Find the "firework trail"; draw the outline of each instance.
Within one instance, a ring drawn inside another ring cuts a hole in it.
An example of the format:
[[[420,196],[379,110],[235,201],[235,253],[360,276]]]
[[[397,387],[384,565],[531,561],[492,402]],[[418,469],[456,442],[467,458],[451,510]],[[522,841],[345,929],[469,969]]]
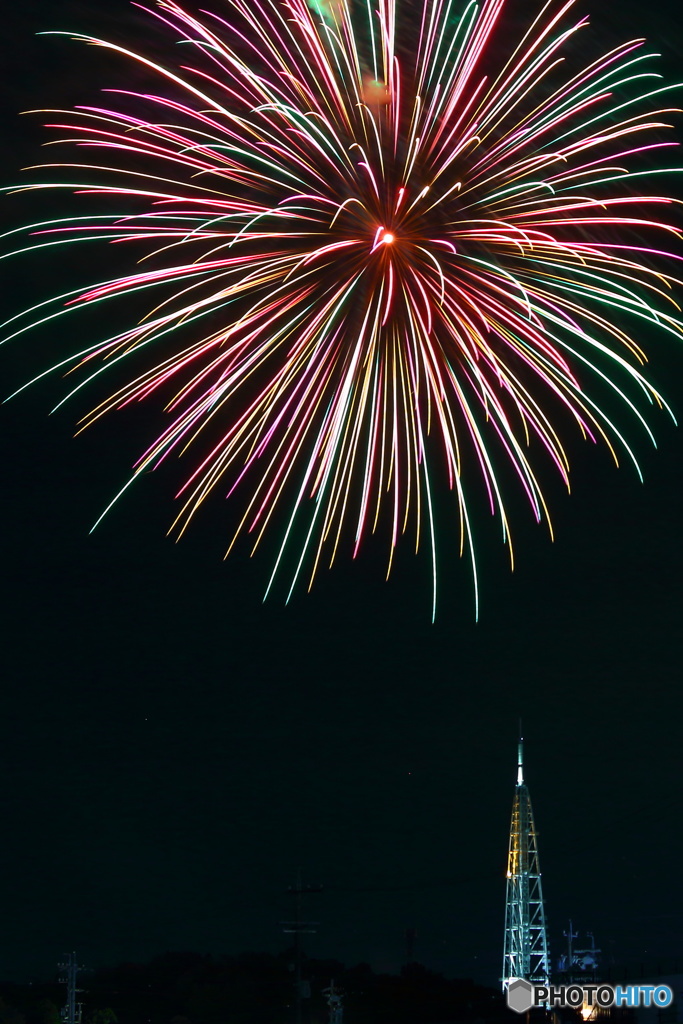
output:
[[[75,37],[115,52],[156,83],[153,91],[107,90],[105,106],[81,107],[50,122],[85,158],[53,165],[54,177],[25,187],[104,195],[119,212],[30,225],[30,249],[91,241],[133,242],[136,262],[131,274],[92,284],[33,308],[12,336],[46,321],[141,292],[149,295],[149,313],[138,325],[92,344],[58,365],[82,373],[68,398],[96,379],[123,372],[116,389],[82,420],[84,426],[113,410],[159,395],[167,413],[164,429],[141,456],[129,482],[174,454],[192,458],[174,527],[181,534],[214,489],[244,504],[235,537],[247,532],[256,548],[267,529],[280,534],[269,590],[278,571],[309,582],[345,548],[355,555],[367,534],[386,530],[389,572],[400,537],[431,551],[436,602],[437,554],[436,505],[449,495],[449,517],[476,574],[469,489],[481,485],[513,555],[498,468],[511,466],[537,520],[549,519],[536,468],[549,460],[569,487],[569,457],[559,429],[606,443],[616,458],[636,459],[609,409],[621,403],[652,436],[639,406],[664,403],[640,371],[645,358],[634,336],[650,325],[680,338],[681,327],[663,257],[678,233],[664,217],[672,199],[642,190],[644,178],[662,174],[658,152],[673,145],[662,132],[672,111],[643,39],[623,43],[584,66],[573,63],[586,18],[572,17],[573,2],[546,4],[513,40],[502,0],[475,2],[371,0],[229,0],[215,12],[195,17],[170,0],[160,0],[150,12],[180,42],[166,64],[97,37]]]

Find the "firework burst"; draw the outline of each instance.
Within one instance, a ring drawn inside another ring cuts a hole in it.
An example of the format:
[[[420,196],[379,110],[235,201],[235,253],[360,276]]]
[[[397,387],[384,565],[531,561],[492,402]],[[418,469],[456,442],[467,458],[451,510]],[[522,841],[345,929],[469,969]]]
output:
[[[503,0],[464,4],[445,0],[319,0],[229,0],[218,12],[195,17],[170,0],[160,0],[150,12],[181,43],[168,63],[93,37],[76,37],[119,54],[157,82],[155,90],[107,92],[106,106],[80,107],[52,123],[86,156],[32,187],[103,195],[120,204],[119,212],[32,225],[30,248],[101,240],[142,245],[146,257],[128,275],[96,283],[32,309],[18,330],[139,292],[150,294],[149,312],[139,324],[90,345],[59,365],[83,374],[70,394],[122,368],[124,383],[87,414],[82,425],[158,393],[168,414],[164,429],[140,457],[130,481],[175,454],[192,458],[174,527],[181,534],[209,494],[217,488],[245,509],[234,537],[247,532],[256,548],[266,531],[279,531],[280,545],[269,585],[279,571],[309,582],[345,548],[355,554],[369,532],[387,531],[388,573],[400,537],[431,550],[436,601],[435,493],[452,495],[451,519],[476,573],[468,490],[478,477],[513,555],[499,472],[501,456],[513,469],[537,519],[549,520],[536,465],[550,459],[568,487],[570,458],[560,435],[573,423],[581,436],[606,443],[616,459],[635,455],[599,396],[610,392],[650,432],[638,404],[663,403],[641,372],[644,356],[634,336],[646,324],[680,337],[681,328],[662,260],[677,230],[660,215],[673,200],[641,191],[643,179],[661,172],[652,156],[673,144],[662,133],[671,110],[642,39],[619,45],[585,67],[572,67],[573,39],[587,21],[571,17],[573,3],[548,3],[512,42]]]

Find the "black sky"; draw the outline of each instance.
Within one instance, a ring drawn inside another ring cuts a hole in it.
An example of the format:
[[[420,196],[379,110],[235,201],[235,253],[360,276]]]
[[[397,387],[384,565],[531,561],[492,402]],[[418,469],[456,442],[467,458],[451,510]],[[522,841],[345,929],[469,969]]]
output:
[[[682,435],[663,414],[651,417],[660,444],[657,452],[629,425],[644,469],[644,486],[627,466],[617,472],[607,455],[575,441],[572,498],[554,489],[557,539],[553,545],[517,502],[518,569],[510,575],[502,546],[486,547],[489,525],[482,525],[482,616],[474,624],[466,565],[448,568],[437,623],[431,626],[426,565],[406,559],[388,585],[373,552],[322,577],[312,595],[261,603],[268,562],[238,555],[224,563],[220,506],[212,510],[178,546],[163,536],[171,519],[170,480],[148,478],[91,538],[87,530],[122,481],[139,447],[133,426],[114,421],[73,441],[76,408],[47,418],[62,385],[57,381],[25,394],[3,407],[3,677],[0,711],[0,979],[44,975],[72,947],[91,966],[179,949],[219,952],[282,948],[279,922],[292,914],[284,893],[297,874],[326,888],[306,909],[320,924],[310,952],[395,970],[402,962],[404,930],[417,927],[416,957],[436,969],[494,983],[500,969],[507,832],[513,787],[517,716],[523,715],[529,781],[538,827],[552,950],[556,953],[569,917],[618,962],[683,956],[681,612]],[[20,108],[65,104],[93,92],[98,78],[77,44],[34,38],[40,28],[63,28],[139,34],[144,21],[119,0],[98,11],[93,3],[26,1],[6,15],[7,90],[3,99],[4,181],[16,181],[20,165],[39,162],[40,125],[14,116]],[[670,74],[683,51],[683,17],[676,7],[659,1],[600,6],[598,31],[647,35],[664,54]],[[6,393],[73,343],[66,330],[3,349],[2,374]],[[683,349],[655,337],[649,340],[650,377],[683,418]],[[5,270],[9,305],[53,292],[70,271],[26,261]],[[7,199],[8,222],[19,222],[31,205]]]

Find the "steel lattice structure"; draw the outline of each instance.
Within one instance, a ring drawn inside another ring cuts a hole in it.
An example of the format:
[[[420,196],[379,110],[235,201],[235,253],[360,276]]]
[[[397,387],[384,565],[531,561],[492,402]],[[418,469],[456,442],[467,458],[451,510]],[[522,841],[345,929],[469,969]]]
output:
[[[523,978],[538,984],[547,984],[549,979],[549,957],[536,832],[529,793],[523,774],[523,742],[520,736],[518,748],[518,771],[511,820],[507,874],[504,954],[502,983],[504,991],[512,978]]]

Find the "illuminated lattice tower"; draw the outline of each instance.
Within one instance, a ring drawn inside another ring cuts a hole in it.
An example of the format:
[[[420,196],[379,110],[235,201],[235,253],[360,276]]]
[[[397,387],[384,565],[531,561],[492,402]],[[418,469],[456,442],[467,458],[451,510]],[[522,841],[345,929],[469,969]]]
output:
[[[505,991],[511,978],[523,978],[539,984],[546,984],[549,979],[549,957],[536,832],[529,793],[523,777],[523,742],[521,736],[518,747],[518,768],[511,820],[507,876],[503,975],[502,982]]]

